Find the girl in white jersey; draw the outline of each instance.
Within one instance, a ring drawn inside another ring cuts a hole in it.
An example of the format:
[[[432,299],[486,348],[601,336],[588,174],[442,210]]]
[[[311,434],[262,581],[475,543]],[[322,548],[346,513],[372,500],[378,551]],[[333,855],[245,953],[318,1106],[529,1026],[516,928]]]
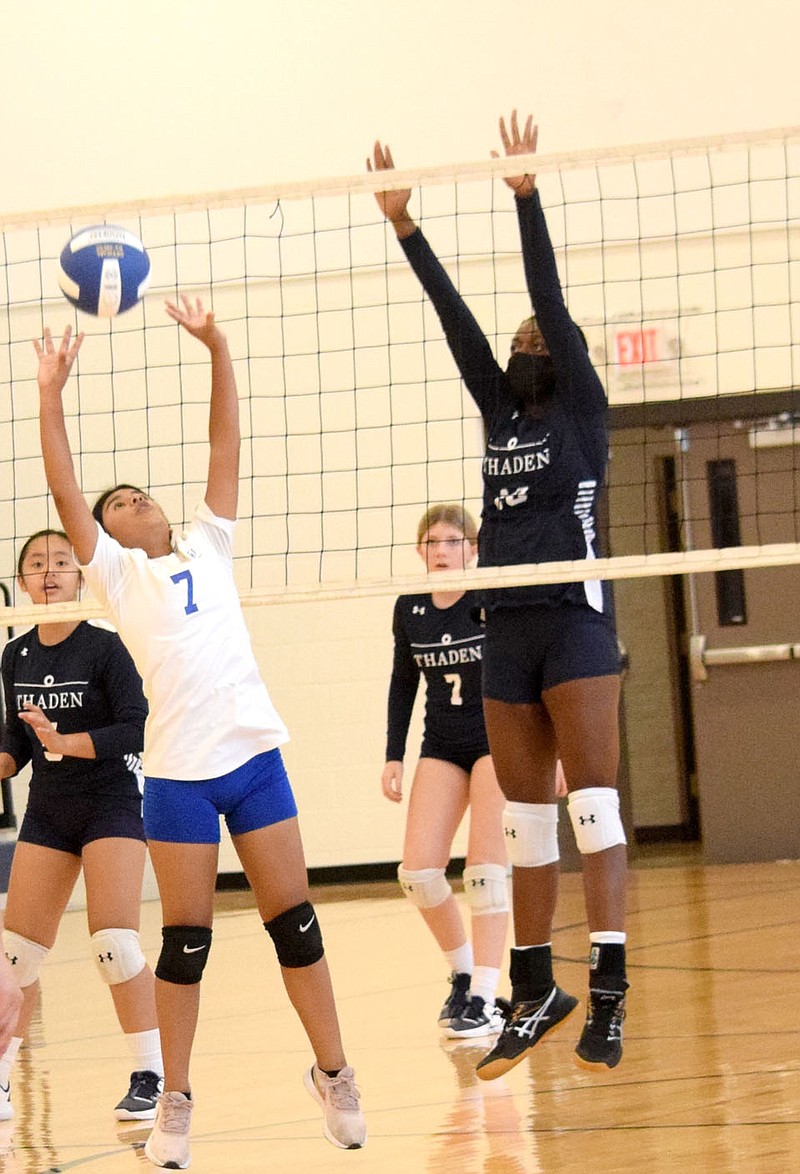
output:
[[[325,1137],[341,1148],[360,1149],[367,1137],[352,1068],[346,1064],[320,928],[311,903],[295,804],[278,748],[289,737],[260,678],[241,612],[232,571],[232,542],[237,503],[240,437],[237,391],[226,338],[201,302],[182,298],[183,308],[167,302],[168,315],[207,348],[211,356],[210,453],[206,493],[185,533],[173,533],[161,508],[141,489],[123,484],[104,493],[91,512],[76,481],[63,415],[61,394],[82,342],[67,328],[58,346],[46,330],[43,344],[34,343],[39,360],[40,424],[46,475],[60,516],[93,591],[105,604],[142,677],[150,708],[145,734],[145,831],[158,882],[164,918],[163,944],[156,972],[156,995],[166,1080],[145,1154],[157,1166],[184,1169],[190,1164],[189,1127],[193,1107],[188,1067],[198,1014],[200,981],[210,947],[221,813],[225,818],[266,929],[274,942],[286,989],[310,1040],[316,1061],[304,1075],[306,1089],[323,1108]]]

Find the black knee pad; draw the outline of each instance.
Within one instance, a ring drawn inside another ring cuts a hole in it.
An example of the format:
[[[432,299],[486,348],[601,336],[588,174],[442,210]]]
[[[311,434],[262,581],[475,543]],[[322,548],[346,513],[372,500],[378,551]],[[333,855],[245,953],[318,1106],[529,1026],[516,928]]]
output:
[[[279,963],[285,968],[299,968],[308,966],[320,960],[325,955],[321,931],[313,906],[307,901],[286,911],[263,925],[274,942]]]
[[[193,985],[200,981],[209,955],[212,933],[210,928],[203,926],[165,926],[162,930],[163,944],[155,972],[156,976],[161,980],[180,985]]]

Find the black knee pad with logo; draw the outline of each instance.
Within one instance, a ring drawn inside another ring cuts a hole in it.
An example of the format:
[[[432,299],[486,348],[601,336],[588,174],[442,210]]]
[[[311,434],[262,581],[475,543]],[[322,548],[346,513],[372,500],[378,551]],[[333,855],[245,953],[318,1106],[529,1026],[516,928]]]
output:
[[[193,985],[200,981],[207,961],[211,945],[212,933],[210,928],[203,926],[165,926],[162,930],[163,944],[155,972],[156,976],[161,980],[180,985]]]
[[[324,949],[321,931],[315,911],[311,903],[306,901],[286,911],[263,925],[274,942],[279,963],[285,968],[299,968],[311,965],[323,957]]]

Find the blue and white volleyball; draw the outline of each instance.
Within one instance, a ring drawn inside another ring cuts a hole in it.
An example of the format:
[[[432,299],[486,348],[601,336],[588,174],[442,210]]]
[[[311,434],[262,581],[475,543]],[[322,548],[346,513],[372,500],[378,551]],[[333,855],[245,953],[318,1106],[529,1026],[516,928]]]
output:
[[[60,256],[59,286],[66,298],[79,309],[95,317],[110,318],[129,310],[141,300],[148,286],[150,277],[150,259],[142,243],[135,234],[122,227],[113,225],[97,225],[80,230],[64,247]]]

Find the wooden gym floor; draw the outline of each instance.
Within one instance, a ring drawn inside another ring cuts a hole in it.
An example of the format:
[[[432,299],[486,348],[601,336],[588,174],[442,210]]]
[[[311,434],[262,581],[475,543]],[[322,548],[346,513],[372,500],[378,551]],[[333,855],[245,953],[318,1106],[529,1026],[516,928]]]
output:
[[[417,913],[390,886],[315,892],[335,983],[348,1057],[357,1070],[370,1136],[362,1151],[338,1151],[322,1138],[319,1110],[301,1086],[310,1051],[283,991],[272,949],[246,894],[220,895],[214,945],[206,973],[194,1063],[193,1171],[197,1174],[306,1174],[532,1174],[540,1172],[712,1171],[789,1172],[800,1167],[800,862],[716,867],[690,863],[667,867],[637,867],[630,873],[629,1003],[624,1060],[614,1072],[594,1076],[575,1069],[571,1057],[584,1009],[503,1080],[478,1083],[472,1070],[487,1041],[441,1041],[435,1020],[448,985],[441,961]],[[15,1120],[0,1124],[0,1173],[19,1174],[82,1171],[92,1174],[130,1174],[152,1170],[141,1150],[149,1126],[116,1123],[111,1110],[126,1088],[130,1064],[111,1006],[89,958],[84,913],[69,912],[44,970],[41,1014],[12,1079]],[[586,941],[579,876],[567,873],[563,881],[554,945],[558,979],[566,989],[584,996]],[[153,962],[160,942],[159,906],[145,904],[141,939]]]

